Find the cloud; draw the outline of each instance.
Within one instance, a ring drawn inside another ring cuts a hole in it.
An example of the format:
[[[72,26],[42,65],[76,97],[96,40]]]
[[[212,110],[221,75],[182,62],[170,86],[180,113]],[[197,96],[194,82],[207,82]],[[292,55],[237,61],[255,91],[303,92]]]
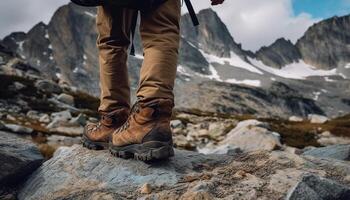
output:
[[[10,33],[14,31],[27,31],[31,28],[37,23],[41,21],[47,23],[53,14],[56,9],[60,6],[70,1],[68,0],[2,0],[0,3],[0,38],[2,38]]]
[[[301,37],[310,25],[320,20],[321,19],[313,19],[311,15],[304,13],[294,16],[292,5],[292,0],[227,0],[221,5],[213,8],[224,22],[230,31],[236,42],[242,43],[243,49],[256,50],[263,46],[269,45],[279,38],[284,37],[294,42]],[[210,7],[209,0],[192,0],[197,10]],[[204,4],[203,1],[207,1]]]

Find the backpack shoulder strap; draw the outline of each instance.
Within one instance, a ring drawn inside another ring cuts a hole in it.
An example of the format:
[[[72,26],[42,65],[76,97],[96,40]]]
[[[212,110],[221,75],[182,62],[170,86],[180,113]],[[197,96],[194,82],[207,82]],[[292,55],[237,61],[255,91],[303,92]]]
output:
[[[137,24],[138,17],[139,13],[139,11],[135,11],[132,17],[131,32],[131,42],[130,55],[135,56],[135,50],[134,41],[135,35]]]
[[[194,26],[198,26],[199,24],[199,22],[195,12],[193,8],[192,4],[190,0],[184,0],[185,3],[187,8],[192,21]]]

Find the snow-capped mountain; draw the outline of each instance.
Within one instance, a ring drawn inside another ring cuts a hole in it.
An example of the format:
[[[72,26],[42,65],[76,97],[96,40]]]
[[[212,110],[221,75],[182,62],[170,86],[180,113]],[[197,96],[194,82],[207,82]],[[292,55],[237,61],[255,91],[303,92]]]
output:
[[[326,20],[312,26],[296,44],[282,38],[278,40],[273,44],[254,53],[242,49],[240,44],[235,41],[224,24],[213,10],[206,9],[197,13],[201,26],[194,28],[188,15],[182,16],[181,31],[181,45],[177,80],[175,90],[178,109],[197,109],[202,111],[219,112],[234,114],[249,114],[263,116],[276,116],[283,117],[291,115],[305,116],[310,113],[333,115],[339,115],[350,112],[350,16],[336,17]],[[58,9],[48,25],[40,23],[27,33],[14,33],[4,38],[1,43],[24,59],[32,66],[42,72],[42,76],[61,82],[65,82],[95,95],[99,94],[98,77],[98,60],[97,56],[95,23],[96,9],[78,7],[70,3]],[[137,88],[139,68],[143,58],[139,35],[136,36],[136,57],[129,57],[129,71],[131,83],[133,89]]]

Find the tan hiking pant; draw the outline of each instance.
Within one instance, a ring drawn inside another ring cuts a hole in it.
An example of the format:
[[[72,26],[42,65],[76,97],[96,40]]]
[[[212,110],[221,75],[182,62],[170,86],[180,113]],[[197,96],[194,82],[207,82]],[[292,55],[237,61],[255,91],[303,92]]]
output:
[[[137,91],[137,97],[145,100],[157,98],[165,98],[174,99],[173,89],[176,76],[179,42],[179,36],[180,4],[180,0],[168,0],[154,11],[147,13],[141,13],[140,30],[144,55],[144,60],[142,65],[140,74],[139,87]],[[130,43],[130,35],[132,23],[132,17],[135,11],[133,10],[114,7],[99,7],[97,17],[97,28],[99,34],[97,44],[99,51],[100,74],[101,102],[99,109],[102,112],[108,112],[120,107],[130,107],[130,90],[127,69],[128,48]]]

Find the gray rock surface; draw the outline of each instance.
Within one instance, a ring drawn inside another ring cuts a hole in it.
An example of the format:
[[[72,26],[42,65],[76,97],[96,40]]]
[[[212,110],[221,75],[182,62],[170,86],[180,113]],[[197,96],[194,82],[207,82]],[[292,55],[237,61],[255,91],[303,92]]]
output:
[[[318,157],[323,158],[330,158],[340,160],[345,160],[350,161],[350,144],[343,144],[345,145],[337,144],[339,145],[335,145],[319,148],[315,148],[308,150],[303,153],[303,155]]]
[[[226,162],[228,158],[224,156],[206,156],[195,153],[181,151],[177,151],[175,157],[169,161],[153,165],[149,165],[144,163],[131,160],[125,160],[112,157],[108,151],[90,151],[78,146],[73,146],[72,148],[62,147],[55,153],[54,158],[44,163],[42,167],[31,176],[24,186],[19,195],[19,199],[53,199],[65,197],[73,197],[75,194],[77,199],[84,199],[83,191],[94,194],[98,193],[111,192],[118,193],[122,196],[127,193],[134,192],[140,187],[146,183],[150,184],[154,187],[168,186],[173,186],[180,181],[183,174],[188,173],[193,173],[197,171],[201,171],[201,167],[207,165],[215,165]]]
[[[219,143],[217,148],[220,148],[221,145],[227,148],[227,145],[231,145],[234,147],[238,147],[244,151],[248,151],[265,150],[270,151],[278,149],[282,146],[280,140],[279,134],[268,130],[267,124],[260,122],[256,120],[246,120],[238,123],[236,127],[227,134],[226,139]]]
[[[311,123],[318,124],[322,124],[328,121],[329,119],[328,117],[320,115],[314,114],[309,114],[308,117],[308,121],[309,119]]]
[[[10,185],[14,184],[16,185],[25,179],[25,177],[31,173],[40,166],[43,161],[43,157],[36,146],[31,142],[23,139],[13,134],[5,132],[0,131],[0,164],[0,188],[5,185]]]
[[[298,62],[301,58],[299,51],[292,42],[283,38],[277,39],[274,43],[267,47],[263,47],[258,51],[256,53],[257,58],[262,61],[265,65],[277,68],[280,68],[285,66],[294,62]]]
[[[29,134],[33,132],[33,129],[19,125],[15,124],[5,124],[5,127],[11,131],[16,133],[20,133]]]
[[[350,14],[342,17],[334,17],[320,22],[315,24],[309,28],[301,39],[299,39],[296,45],[301,53],[302,57],[305,62],[321,69],[333,69],[339,67],[343,67],[350,62],[349,46],[350,42],[350,32],[345,30],[350,30]]]
[[[345,186],[335,182],[328,179],[322,178],[312,175],[308,175],[303,177],[301,181],[291,190],[286,199],[289,200],[298,200],[302,199],[315,200],[324,200],[333,199],[342,200],[346,200],[350,199],[350,187]]]
[[[350,166],[348,162],[308,157],[304,158],[300,156],[281,151],[268,152],[260,151],[229,156],[223,155],[206,155],[185,151],[176,151],[176,155],[168,161],[150,164],[132,160],[125,160],[112,157],[108,151],[91,151],[76,145],[77,146],[60,148],[55,154],[53,158],[47,161],[29,177],[25,184],[20,188],[18,198],[27,200],[54,199],[154,199],[221,199],[269,199],[274,200],[286,198],[288,191],[299,191],[297,185],[301,182],[307,183],[308,187],[320,194],[328,194],[336,197],[350,185],[350,180],[346,179],[350,174]],[[302,178],[308,175],[312,175],[317,177],[310,180]],[[328,190],[328,186],[337,187],[334,191]],[[293,197],[299,192],[290,192]],[[332,181],[321,178],[326,176]]]
[[[68,94],[63,93],[61,94],[57,97],[57,100],[63,103],[64,103],[74,106],[74,97]]]

